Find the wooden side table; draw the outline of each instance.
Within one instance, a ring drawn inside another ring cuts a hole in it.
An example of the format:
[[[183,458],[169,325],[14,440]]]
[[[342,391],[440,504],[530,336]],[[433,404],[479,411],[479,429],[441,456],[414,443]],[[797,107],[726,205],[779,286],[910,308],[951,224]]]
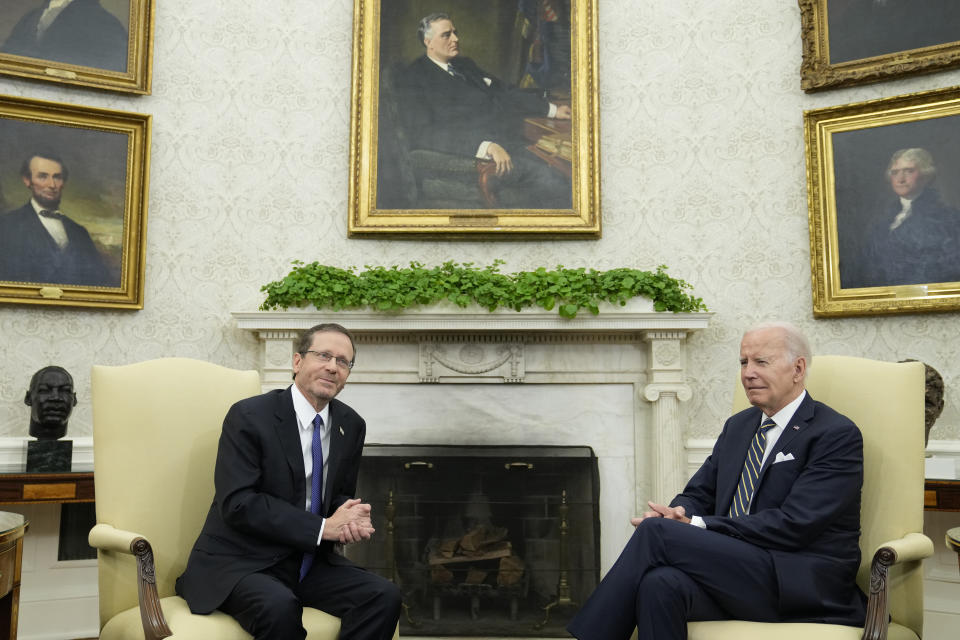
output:
[[[59,503],[84,503],[95,502],[93,472],[65,472],[63,473],[0,473],[0,504]]]
[[[20,514],[5,512],[0,512],[0,640],[15,640],[17,636],[22,559],[22,551],[23,537],[29,525],[28,521]]]
[[[960,480],[949,480],[925,479],[924,502],[924,507],[925,511],[960,511]]]

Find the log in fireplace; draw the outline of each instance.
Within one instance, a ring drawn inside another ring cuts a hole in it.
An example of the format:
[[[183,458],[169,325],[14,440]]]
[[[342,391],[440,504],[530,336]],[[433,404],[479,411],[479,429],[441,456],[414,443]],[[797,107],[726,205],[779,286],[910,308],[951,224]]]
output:
[[[404,592],[404,614],[401,619],[401,635],[442,635],[556,637],[599,581],[599,486],[596,456],[589,447],[465,446],[366,445],[358,483],[358,495],[372,504],[376,533],[370,542],[347,547],[347,555],[357,562],[397,582]]]

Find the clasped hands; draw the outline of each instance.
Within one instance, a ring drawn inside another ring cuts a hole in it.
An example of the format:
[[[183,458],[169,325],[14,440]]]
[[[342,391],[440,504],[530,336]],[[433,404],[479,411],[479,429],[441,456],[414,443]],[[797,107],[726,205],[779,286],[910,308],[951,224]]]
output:
[[[371,512],[371,504],[362,503],[361,499],[349,499],[340,506],[326,521],[323,532],[323,539],[337,541],[343,544],[353,543],[369,539],[374,532],[370,516]]]
[[[645,518],[660,517],[680,521],[686,523],[692,522],[685,514],[685,510],[684,506],[672,507],[658,504],[651,501],[647,503],[651,510],[645,512],[639,517],[630,518],[630,521],[633,526],[638,526]]]

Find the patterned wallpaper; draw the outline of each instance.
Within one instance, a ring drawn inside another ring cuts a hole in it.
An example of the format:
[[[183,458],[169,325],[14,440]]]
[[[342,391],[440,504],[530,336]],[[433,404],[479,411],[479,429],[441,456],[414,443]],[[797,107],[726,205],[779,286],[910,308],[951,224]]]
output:
[[[689,356],[694,398],[684,406],[688,437],[714,437],[728,412],[741,328],[762,319],[791,318],[810,334],[815,351],[894,360],[913,357],[934,365],[947,381],[947,407],[931,434],[932,439],[960,439],[960,349],[956,313],[819,320],[812,318],[802,110],[959,84],[960,71],[807,96],[799,90],[800,28],[797,4],[780,0],[676,0],[672,2],[605,0],[599,3],[603,238],[595,241],[487,242],[348,240],[346,234],[348,136],[353,3],[348,0],[225,1],[159,0],[157,8],[153,96],[135,97],[2,78],[0,93],[154,114],[144,310],[138,312],[76,310],[0,305],[0,435],[25,435],[29,413],[22,400],[31,374],[44,364],[59,363],[74,374],[80,402],[71,420],[70,435],[91,433],[89,370],[93,363],[119,364],[163,356],[189,356],[247,369],[257,364],[254,337],[236,329],[229,312],[255,309],[262,299],[258,287],[287,273],[291,259],[317,260],[341,266],[454,260],[484,263],[503,257],[506,271],[546,265],[652,268],[664,262],[672,274],[690,281],[716,315],[709,329],[693,337]],[[14,203],[24,194],[6,194]]]

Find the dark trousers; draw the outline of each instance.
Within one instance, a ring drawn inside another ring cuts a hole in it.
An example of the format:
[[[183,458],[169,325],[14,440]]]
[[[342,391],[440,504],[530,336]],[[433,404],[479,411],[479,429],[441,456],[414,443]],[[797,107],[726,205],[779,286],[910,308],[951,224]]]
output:
[[[772,560],[766,551],[746,542],[680,522],[661,518],[647,518],[639,525],[616,562],[568,626],[568,631],[579,640],[628,640],[636,627],[639,640],[686,640],[688,621],[734,619],[758,621],[773,621],[777,619],[778,601],[778,583]]]
[[[572,205],[572,188],[570,180],[553,169],[540,159],[523,147],[511,145],[508,149],[515,168],[510,173],[496,179],[494,183],[501,207],[507,208],[558,209],[570,209]]]
[[[302,640],[307,636],[302,624],[302,607],[317,608],[341,619],[340,640],[391,640],[400,616],[401,592],[395,584],[358,566],[340,563],[332,564],[318,557],[302,582],[298,582],[300,556],[289,559],[262,572],[251,574],[240,581],[227,599],[219,608],[236,619],[244,629],[258,640]]]

